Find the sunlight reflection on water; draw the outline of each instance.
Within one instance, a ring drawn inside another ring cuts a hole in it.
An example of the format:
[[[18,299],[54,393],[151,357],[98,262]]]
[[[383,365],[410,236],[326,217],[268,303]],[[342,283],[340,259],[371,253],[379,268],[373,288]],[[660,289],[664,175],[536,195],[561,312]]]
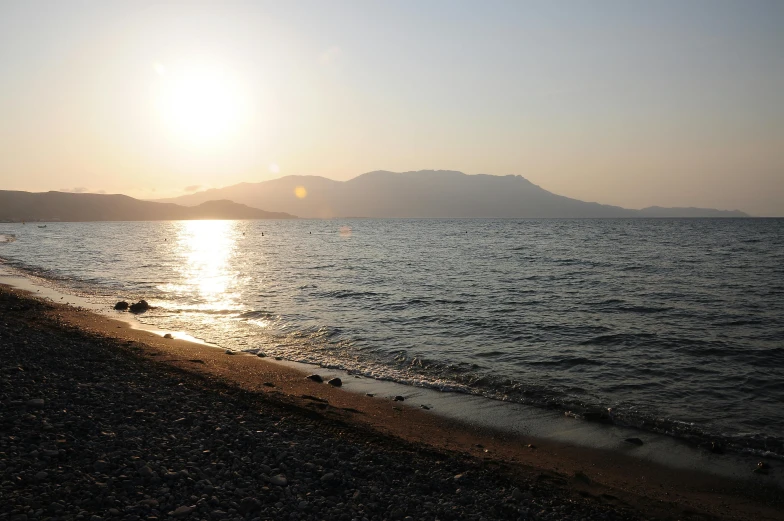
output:
[[[160,289],[167,292],[174,292],[185,297],[190,297],[199,301],[198,309],[209,309],[234,310],[241,309],[237,288],[240,274],[232,268],[229,260],[236,254],[238,229],[236,221],[179,221],[175,229],[176,237],[174,244],[177,249],[176,254],[181,260],[176,270],[182,275],[178,284],[163,284]]]

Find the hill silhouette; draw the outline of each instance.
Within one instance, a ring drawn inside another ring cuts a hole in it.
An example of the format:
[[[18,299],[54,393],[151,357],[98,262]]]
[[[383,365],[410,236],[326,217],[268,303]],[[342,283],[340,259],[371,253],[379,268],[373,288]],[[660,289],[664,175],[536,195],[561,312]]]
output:
[[[186,205],[195,205],[211,199],[225,199],[270,210],[292,213],[307,218],[358,217],[393,218],[463,218],[480,217],[517,218],[679,217],[749,217],[744,212],[707,209],[653,207],[641,210],[634,210],[564,197],[545,190],[520,176],[467,175],[461,172],[429,170],[399,173],[384,171],[370,172],[344,182],[317,176],[288,176],[258,183],[242,183],[224,188],[208,190],[176,198],[160,200]]]
[[[291,218],[295,216],[279,212],[268,212],[226,200],[210,200],[195,206],[183,206],[171,203],[164,203],[138,200],[124,195],[113,195],[57,192],[34,193],[19,191],[0,191],[0,220],[7,221],[129,221],[219,219],[270,219]]]

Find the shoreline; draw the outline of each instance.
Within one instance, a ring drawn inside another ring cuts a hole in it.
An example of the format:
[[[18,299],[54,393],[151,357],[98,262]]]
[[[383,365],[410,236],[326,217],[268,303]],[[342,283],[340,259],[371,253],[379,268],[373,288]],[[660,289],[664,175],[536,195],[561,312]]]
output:
[[[493,423],[507,413],[516,417],[495,427],[512,431],[522,422],[529,434],[551,436],[558,431],[560,440],[601,448],[619,448],[617,438],[664,435],[707,450],[717,445],[726,452],[784,460],[784,439],[777,428],[782,420],[777,403],[781,387],[766,387],[764,378],[743,382],[744,374],[765,363],[763,353],[751,337],[758,326],[742,326],[726,320],[720,330],[704,329],[676,305],[635,306],[636,299],[611,299],[597,306],[581,301],[581,314],[560,307],[556,301],[526,310],[543,319],[526,326],[511,314],[514,308],[536,303],[527,298],[505,309],[479,299],[468,307],[483,303],[474,314],[493,309],[495,314],[469,320],[456,319],[465,305],[434,292],[431,300],[411,300],[419,290],[404,290],[406,297],[398,303],[392,292],[372,290],[366,297],[374,302],[366,311],[358,298],[367,288],[352,286],[351,277],[337,278],[328,261],[292,267],[297,275],[287,281],[285,291],[257,297],[252,285],[265,283],[239,284],[224,297],[206,297],[197,279],[171,274],[178,282],[175,288],[145,268],[137,272],[135,261],[111,262],[102,252],[95,267],[88,255],[67,256],[58,240],[44,244],[17,245],[9,250],[8,266],[44,284],[103,304],[100,314],[121,315],[109,310],[117,300],[147,299],[156,309],[133,318],[178,337],[179,330],[229,349],[244,351],[260,346],[267,355],[354,372],[379,382],[390,380],[414,387],[456,392],[465,397],[460,404],[438,405],[438,413],[468,415],[491,408],[473,395],[493,400]],[[311,229],[288,229],[266,234],[277,242],[262,247],[257,230],[249,230],[231,227],[237,247],[261,263],[267,247],[284,248],[301,243],[293,232]],[[668,451],[648,451],[648,438],[635,452],[667,465],[709,467],[714,460],[676,444],[668,445],[678,457],[668,457]],[[181,244],[174,249],[161,234],[151,250],[168,264],[180,262],[170,255],[201,251]],[[603,429],[579,428],[583,421],[571,421],[572,425],[557,425],[558,413],[617,426],[615,436],[601,436]],[[709,305],[696,313],[708,321],[716,313],[746,315],[732,306],[718,310]],[[659,313],[676,322],[668,331],[659,331],[650,319]],[[349,294],[318,288],[317,280],[351,286]],[[539,275],[518,280],[522,286],[547,292],[550,282],[527,283]],[[59,261],[36,260],[35,253],[42,246],[42,252],[59,251]],[[532,426],[532,417],[554,415],[539,431]],[[224,275],[240,281],[244,269],[226,266]],[[111,227],[99,227],[106,245],[115,244]],[[65,227],[60,238],[78,241],[79,231]],[[533,406],[537,415],[500,403]],[[517,292],[514,285],[503,284],[499,291]],[[408,310],[409,305],[429,308],[423,313]],[[626,272],[627,265],[611,263],[612,269]],[[459,308],[443,316],[441,311],[455,305]],[[567,267],[561,275],[571,278],[573,268]],[[772,375],[779,375],[781,367],[771,366]],[[704,362],[705,367],[691,367],[695,360]],[[522,337],[506,336],[511,331],[521,332]],[[298,276],[315,284],[299,284]],[[776,349],[771,336],[765,345]],[[178,284],[189,288],[187,298]],[[700,358],[708,343],[712,350]],[[499,334],[498,341],[483,336]]]
[[[177,339],[165,339],[153,332],[132,328],[130,323],[106,317],[87,310],[50,302],[51,310],[46,314],[62,325],[121,344],[133,345],[145,362],[168,367],[194,375],[208,382],[218,381],[230,384],[263,400],[294,407],[302,414],[313,414],[346,425],[347,429],[366,430],[432,450],[453,454],[502,467],[529,478],[553,481],[572,493],[599,501],[605,496],[643,512],[655,512],[663,518],[689,511],[730,519],[777,519],[776,507],[782,507],[782,489],[771,484],[770,476],[755,476],[748,470],[749,478],[741,481],[693,470],[675,469],[612,450],[588,448],[554,440],[493,429],[481,424],[467,424],[412,407],[409,402],[394,402],[388,397],[370,397],[306,380],[306,374],[296,368],[246,354],[227,355],[222,349]],[[24,294],[21,290],[2,288],[18,297]],[[773,477],[781,477],[775,466],[770,472]],[[322,369],[324,378],[334,372]],[[29,299],[35,295],[26,294],[23,298]]]
[[[344,390],[361,395],[370,394],[389,399],[402,395],[406,400],[405,405],[423,409],[445,421],[460,425],[469,424],[481,430],[497,432],[501,436],[545,440],[559,444],[614,452],[672,469],[697,471],[737,480],[748,480],[749,468],[754,469],[759,459],[776,463],[782,459],[774,454],[761,454],[750,451],[721,450],[717,453],[709,450],[703,439],[701,443],[664,433],[611,423],[579,419],[559,409],[550,409],[455,391],[445,391],[375,378],[338,368],[326,368],[310,363],[267,358],[267,362],[308,375],[318,373],[326,378],[341,377]],[[194,337],[185,331],[166,330],[140,321],[137,315],[112,310],[105,302],[98,304],[58,286],[55,281],[31,275],[22,270],[6,267],[7,273],[0,272],[0,284],[5,283],[53,301],[82,307],[105,318],[119,320],[133,330],[145,331],[159,337],[170,334],[176,339],[211,347],[223,353],[225,348]],[[766,476],[767,482],[784,490],[784,475],[776,473]],[[642,437],[643,444],[629,445],[623,440]],[[263,350],[257,348],[233,352],[237,354],[252,354]]]

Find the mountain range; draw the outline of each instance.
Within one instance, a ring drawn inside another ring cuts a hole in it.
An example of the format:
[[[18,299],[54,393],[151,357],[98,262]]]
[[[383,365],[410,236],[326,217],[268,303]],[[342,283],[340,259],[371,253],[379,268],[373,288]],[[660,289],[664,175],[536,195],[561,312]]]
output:
[[[398,173],[386,171],[369,172],[347,181],[337,181],[317,176],[288,176],[257,183],[242,183],[227,187],[202,191],[180,197],[160,200],[185,205],[197,205],[209,200],[224,199],[271,211],[284,212],[307,218],[364,217],[381,218],[573,218],[634,217],[749,217],[744,212],[697,208],[669,208],[653,207],[637,210],[578,200],[558,195],[543,189],[520,176],[467,175],[461,172],[437,170]]]
[[[0,221],[132,221],[165,220],[226,219],[270,219],[291,218],[295,216],[280,212],[268,212],[226,200],[210,200],[191,207],[168,203],[144,201],[121,195],[113,195],[55,192],[34,193],[21,191],[0,191]]]

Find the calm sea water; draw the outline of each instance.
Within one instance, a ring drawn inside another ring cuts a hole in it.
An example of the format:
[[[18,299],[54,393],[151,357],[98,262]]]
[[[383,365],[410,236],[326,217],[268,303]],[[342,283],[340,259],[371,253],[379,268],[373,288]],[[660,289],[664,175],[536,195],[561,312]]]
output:
[[[146,299],[157,308],[139,319],[168,330],[182,330],[226,348],[242,350],[260,349],[269,355],[347,369],[378,378],[573,411],[611,411],[611,421],[672,434],[784,454],[784,219],[746,219],[738,220],[341,220],[49,223],[47,227],[0,223],[0,259],[110,304],[119,299]]]

